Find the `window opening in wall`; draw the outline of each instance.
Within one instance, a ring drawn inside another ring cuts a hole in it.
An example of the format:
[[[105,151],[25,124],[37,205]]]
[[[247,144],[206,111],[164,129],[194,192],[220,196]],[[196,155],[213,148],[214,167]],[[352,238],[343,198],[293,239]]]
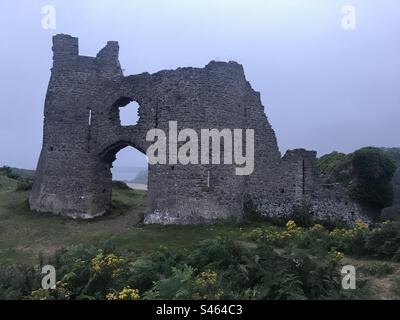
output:
[[[139,119],[138,110],[139,112],[139,105],[137,102],[133,101],[128,104],[124,106],[119,107],[119,112],[120,122],[121,126],[132,126],[137,124]]]

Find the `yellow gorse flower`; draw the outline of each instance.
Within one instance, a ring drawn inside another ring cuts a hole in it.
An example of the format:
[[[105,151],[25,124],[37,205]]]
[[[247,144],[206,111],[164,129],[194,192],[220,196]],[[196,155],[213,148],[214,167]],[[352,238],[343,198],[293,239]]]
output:
[[[92,267],[95,273],[99,273],[103,270],[107,269],[112,271],[112,275],[113,277],[117,277],[121,272],[120,268],[124,263],[125,262],[123,258],[119,257],[114,254],[109,254],[105,256],[102,250],[99,250],[99,254],[94,258],[92,259],[91,264]]]
[[[218,277],[217,273],[209,270],[200,273],[197,277],[194,283],[197,287],[198,292],[194,292],[192,298],[196,300],[219,300],[223,293],[223,291],[216,286]]]
[[[106,295],[106,299],[109,300],[139,300],[140,298],[139,291],[136,289],[132,289],[129,287],[125,287],[119,292],[111,292]]]
[[[196,280],[196,284],[200,286],[211,286],[216,284],[217,280],[217,273],[209,270],[201,273],[200,273]]]
[[[344,254],[343,253],[338,251],[334,251],[333,254],[333,256],[334,260],[338,262],[339,261],[343,259],[344,258]]]
[[[253,237],[257,238],[262,236],[263,234],[263,232],[261,228],[257,228],[253,229],[250,233],[250,236]]]
[[[51,293],[51,291],[46,289],[37,289],[39,290],[32,291],[30,295],[30,297],[34,300],[53,300],[53,299],[50,293]]]
[[[263,239],[267,241],[280,242],[300,236],[305,232],[302,228],[297,227],[295,221],[291,220],[287,222],[286,226],[286,230],[281,231],[272,229],[267,231],[264,231]]]
[[[294,222],[296,221],[290,220],[289,220],[286,225],[287,230],[290,231],[295,230],[297,227],[296,223]]]
[[[329,235],[336,237],[341,237],[346,239],[350,239],[354,237],[356,235],[357,231],[354,229],[335,229],[329,233],[331,234]]]
[[[325,231],[325,229],[322,225],[318,224],[314,224],[314,226],[310,228],[312,229],[310,230],[317,231]]]
[[[358,230],[364,230],[368,229],[368,223],[367,225],[364,221],[360,220],[357,220],[355,224],[356,224],[356,225],[355,229]]]

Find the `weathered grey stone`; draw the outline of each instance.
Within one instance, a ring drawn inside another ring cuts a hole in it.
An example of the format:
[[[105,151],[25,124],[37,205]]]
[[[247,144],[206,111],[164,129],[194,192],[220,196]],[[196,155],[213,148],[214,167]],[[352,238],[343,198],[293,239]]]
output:
[[[53,40],[54,62],[46,99],[44,116],[44,138],[35,181],[30,200],[31,209],[42,212],[50,212],[75,218],[91,218],[102,215],[111,207],[111,167],[117,152],[127,146],[132,146],[142,152],[146,151],[149,144],[145,139],[148,130],[154,128],[168,130],[168,121],[177,121],[179,129],[191,128],[199,132],[202,128],[230,129],[245,128],[255,129],[255,172],[248,176],[235,176],[235,165],[154,165],[149,167],[148,187],[149,211],[145,218],[145,223],[178,224],[203,223],[226,218],[242,218],[245,204],[249,199],[261,214],[272,216],[289,214],[297,205],[308,208],[311,214],[323,220],[338,216],[350,222],[360,217],[359,209],[339,187],[323,188],[316,167],[316,153],[300,149],[290,151],[282,158],[278,148],[275,134],[264,112],[259,93],[254,91],[245,77],[242,66],[234,62],[211,62],[204,68],[182,68],[150,74],[146,73],[124,77],[118,59],[118,44],[112,41],[94,57],[79,56],[78,39],[67,35],[56,35]],[[133,126],[120,126],[119,109],[133,100],[139,102],[139,122]]]

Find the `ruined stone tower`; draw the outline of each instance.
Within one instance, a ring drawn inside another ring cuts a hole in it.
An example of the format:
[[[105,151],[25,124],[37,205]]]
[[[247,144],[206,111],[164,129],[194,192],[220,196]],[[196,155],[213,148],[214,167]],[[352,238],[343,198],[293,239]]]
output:
[[[198,131],[205,128],[255,129],[255,168],[253,174],[246,176],[236,176],[234,165],[153,165],[149,167],[147,223],[177,223],[181,224],[207,222],[229,217],[242,218],[244,205],[249,202],[259,212],[266,215],[285,215],[300,206],[308,209],[309,214],[319,219],[338,217],[351,221],[359,217],[358,209],[338,186],[328,189],[322,186],[316,168],[316,153],[302,149],[289,151],[282,158],[277,145],[275,134],[268,121],[258,93],[254,91],[246,80],[242,66],[234,62],[211,62],[204,68],[182,68],[150,74],[146,73],[124,77],[118,58],[119,44],[111,41],[94,57],[79,56],[78,39],[67,35],[56,35],[53,39],[53,66],[45,104],[43,145],[37,169],[36,177],[30,199],[30,205],[33,210],[80,218],[91,218],[102,215],[110,208],[112,187],[111,167],[117,152],[130,145],[145,154],[149,144],[145,139],[149,129],[158,128],[168,131],[168,121],[177,121],[179,129],[190,128]],[[118,110],[135,100],[139,105],[139,122],[133,126],[121,126]]]

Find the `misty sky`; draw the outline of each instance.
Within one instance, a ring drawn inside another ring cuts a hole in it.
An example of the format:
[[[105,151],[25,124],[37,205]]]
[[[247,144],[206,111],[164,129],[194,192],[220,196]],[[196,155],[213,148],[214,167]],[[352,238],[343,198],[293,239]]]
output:
[[[120,41],[120,59],[125,75],[156,71],[184,66],[204,67],[210,60],[237,61],[244,65],[246,76],[255,90],[260,91],[267,115],[277,135],[280,150],[302,147],[317,150],[319,155],[335,150],[349,152],[363,146],[400,146],[400,2],[396,0],[242,0],[157,0],[117,0],[113,1],[89,0],[37,0],[0,0],[1,61],[0,66],[0,164],[35,169],[41,146],[44,101],[52,63],[51,38],[55,33],[66,33],[80,38],[80,54],[93,56],[110,40]],[[342,30],[342,5],[353,5],[357,9],[357,30]],[[43,30],[41,7],[48,4],[56,8],[56,30]],[[122,151],[118,156],[118,166],[142,165],[145,159],[136,152]]]

